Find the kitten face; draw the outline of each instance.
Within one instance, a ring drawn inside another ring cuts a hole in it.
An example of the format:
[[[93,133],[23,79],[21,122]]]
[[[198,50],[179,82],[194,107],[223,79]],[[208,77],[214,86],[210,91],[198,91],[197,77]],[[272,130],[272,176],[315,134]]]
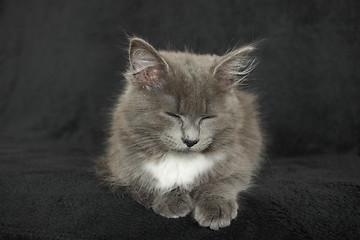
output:
[[[162,76],[166,82],[162,88],[157,88],[150,91],[145,88],[136,89],[136,94],[132,94],[134,104],[131,110],[133,113],[131,117],[134,129],[140,129],[146,138],[151,138],[155,148],[161,148],[162,153],[172,151],[187,153],[194,152],[203,152],[211,149],[212,145],[215,139],[219,144],[222,140],[226,141],[226,136],[223,135],[225,131],[233,128],[235,121],[234,116],[231,116],[231,103],[237,100],[233,97],[230,92],[214,91],[216,87],[215,79],[204,86],[200,84],[196,87],[190,88],[181,84],[175,87],[169,84],[174,81],[182,83],[183,79],[173,75],[171,76]],[[202,79],[209,76],[204,76],[198,75],[197,77]],[[139,97],[143,100],[139,102]],[[240,121],[239,117],[236,121]]]
[[[203,111],[191,114],[181,109],[177,109],[173,105],[177,106],[181,105],[181,98],[177,98],[177,100],[173,97],[169,97],[172,99],[172,107],[165,106],[159,114],[161,115],[163,119],[167,122],[166,126],[160,134],[160,138],[164,146],[165,146],[170,150],[184,152],[201,152],[207,149],[212,142],[215,134],[215,128],[217,120],[217,116],[215,112]],[[203,99],[198,99],[201,104]]]
[[[169,129],[164,130],[161,137],[162,142],[169,147],[169,149],[176,151],[185,152],[196,151],[200,152],[204,150],[212,143],[213,139],[214,132],[211,126],[210,120],[214,121],[215,116],[211,116],[211,118],[207,116],[201,117],[191,117],[183,115],[175,115],[172,113],[170,114],[167,112],[164,114],[174,119],[171,120],[171,125]]]
[[[179,52],[157,51],[150,45],[141,39],[136,39],[131,41],[129,52],[131,68],[125,75],[131,85],[130,92],[127,96],[127,112],[129,127],[137,137],[139,144],[147,148],[152,148],[162,152],[174,151],[179,152],[202,152],[214,149],[218,146],[229,144],[233,141],[229,133],[239,127],[242,120],[241,104],[234,93],[240,74],[246,75],[249,71],[249,62],[246,57],[247,52],[254,49],[250,47],[241,49],[221,57],[213,55],[200,55]],[[243,67],[243,72],[238,72],[240,68]]]

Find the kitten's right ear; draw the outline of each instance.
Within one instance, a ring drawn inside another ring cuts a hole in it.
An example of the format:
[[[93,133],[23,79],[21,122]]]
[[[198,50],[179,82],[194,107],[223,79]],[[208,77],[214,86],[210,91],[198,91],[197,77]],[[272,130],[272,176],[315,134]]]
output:
[[[161,87],[164,83],[163,76],[165,72],[169,72],[169,66],[166,62],[156,50],[149,43],[144,40],[140,38],[130,38],[129,54],[130,68],[130,74],[133,75],[136,84],[146,88]]]

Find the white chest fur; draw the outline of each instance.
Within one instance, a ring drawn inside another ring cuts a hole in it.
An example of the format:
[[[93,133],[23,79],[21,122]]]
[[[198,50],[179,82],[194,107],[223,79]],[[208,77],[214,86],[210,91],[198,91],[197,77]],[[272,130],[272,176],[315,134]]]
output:
[[[221,154],[206,155],[199,153],[190,154],[172,153],[166,153],[162,158],[155,161],[149,161],[143,165],[144,169],[151,174],[154,178],[158,180],[157,187],[161,189],[169,189],[175,186],[181,186],[186,188],[193,183],[196,178],[202,174],[209,170],[214,166],[215,162],[220,160],[225,157]]]

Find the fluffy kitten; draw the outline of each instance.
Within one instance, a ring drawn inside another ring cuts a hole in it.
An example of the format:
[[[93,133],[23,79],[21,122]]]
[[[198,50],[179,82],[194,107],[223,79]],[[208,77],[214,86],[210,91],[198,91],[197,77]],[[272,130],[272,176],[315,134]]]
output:
[[[138,38],[130,38],[129,56],[130,66],[125,75],[127,83],[124,93],[120,96],[113,112],[111,131],[106,154],[98,163],[97,174],[115,190],[124,190],[137,201],[161,215],[170,218],[182,217],[192,212],[195,219],[202,226],[218,229],[230,225],[230,221],[236,217],[238,208],[237,199],[238,193],[250,187],[252,177],[259,166],[262,147],[262,137],[257,117],[255,97],[242,91],[237,90],[237,86],[254,67],[254,60],[250,54],[254,49],[253,44],[232,51],[223,56],[209,55],[200,55],[184,52],[157,51],[147,42]]]

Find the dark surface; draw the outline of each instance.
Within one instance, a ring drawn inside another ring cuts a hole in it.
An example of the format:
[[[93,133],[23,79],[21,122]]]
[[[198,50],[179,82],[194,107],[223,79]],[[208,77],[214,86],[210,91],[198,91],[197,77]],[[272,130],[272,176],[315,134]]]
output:
[[[360,160],[359,156],[360,132],[360,89],[359,69],[360,41],[359,20],[360,2],[356,0],[350,1],[200,1],[145,1],[29,1],[1,0],[0,5],[0,239],[131,239],[291,239],[360,239]],[[199,227],[191,217],[173,220],[160,217],[126,197],[115,196],[94,177],[93,160],[102,151],[109,108],[122,87],[122,79],[117,73],[124,71],[126,64],[126,33],[142,36],[158,48],[184,49],[184,45],[196,52],[211,52],[220,54],[237,44],[266,38],[260,49],[261,62],[249,81],[247,89],[259,93],[264,122],[269,142],[268,157],[255,187],[251,191],[241,194],[239,215],[230,227],[217,232]]]
[[[200,227],[191,216],[178,219],[166,219],[143,207],[128,197],[115,196],[98,183],[89,164],[89,156],[77,149],[53,149],[48,146],[31,147],[6,145],[0,145],[0,190],[0,238],[37,239],[57,238],[64,239],[220,239],[360,239],[360,179],[359,175],[360,157],[349,154],[339,155],[335,154],[293,158],[275,159],[266,169],[254,188],[240,196],[240,209],[237,217],[228,228],[216,231]]]

